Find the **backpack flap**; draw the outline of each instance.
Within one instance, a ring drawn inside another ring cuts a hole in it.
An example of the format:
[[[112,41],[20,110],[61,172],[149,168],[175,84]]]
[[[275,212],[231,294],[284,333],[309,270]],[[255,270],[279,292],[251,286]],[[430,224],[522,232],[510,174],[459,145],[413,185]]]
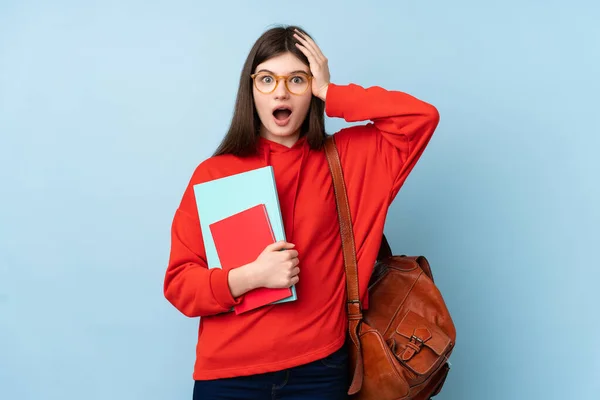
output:
[[[408,311],[395,330],[394,341],[395,341],[394,352],[399,361],[405,365],[416,374],[421,375],[430,373],[432,369],[438,367],[441,363],[446,361],[446,356],[452,347],[452,340],[434,323],[429,321],[413,311]]]

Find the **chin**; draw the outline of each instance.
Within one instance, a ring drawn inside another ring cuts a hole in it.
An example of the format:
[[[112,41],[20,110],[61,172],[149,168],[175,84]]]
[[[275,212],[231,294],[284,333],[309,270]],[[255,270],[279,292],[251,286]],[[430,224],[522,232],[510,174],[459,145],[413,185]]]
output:
[[[275,125],[268,127],[269,132],[274,136],[279,137],[287,137],[292,136],[299,131],[300,127],[301,126],[294,127],[290,127],[288,126],[282,127]]]

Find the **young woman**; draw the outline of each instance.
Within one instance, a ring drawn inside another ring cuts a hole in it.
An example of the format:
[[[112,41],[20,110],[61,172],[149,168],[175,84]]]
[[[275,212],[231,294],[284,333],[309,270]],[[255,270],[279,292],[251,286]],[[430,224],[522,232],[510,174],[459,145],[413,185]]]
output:
[[[309,35],[298,27],[282,27],[268,30],[254,44],[243,67],[231,126],[216,153],[196,167],[175,214],[172,229],[172,248],[164,284],[165,297],[185,316],[200,318],[194,373],[194,399],[345,399],[348,386],[348,357],[345,344],[347,330],[345,276],[340,234],[331,176],[323,148],[325,137],[324,116],[344,118],[347,122],[368,121],[339,131],[334,136],[344,170],[355,237],[362,307],[368,308],[367,286],[379,248],[388,208],[424,150],[438,123],[439,115],[434,107],[403,92],[331,83],[327,59]],[[193,189],[194,184],[266,166],[273,166],[288,241],[268,246],[255,262],[227,272],[219,269],[208,269]],[[296,285],[298,301],[268,306],[244,314],[226,313],[250,290],[260,287],[280,288]]]

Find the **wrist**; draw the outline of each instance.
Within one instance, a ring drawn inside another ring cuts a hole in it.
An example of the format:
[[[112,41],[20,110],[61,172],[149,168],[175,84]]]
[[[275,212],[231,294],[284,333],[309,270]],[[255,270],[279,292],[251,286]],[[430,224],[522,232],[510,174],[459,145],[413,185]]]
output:
[[[328,92],[329,84],[327,84],[320,92],[318,97],[323,101],[326,101],[327,93]]]
[[[228,282],[231,293],[234,298],[239,297],[252,290],[258,287],[256,277],[251,268],[251,263],[243,266],[230,270],[228,276]]]
[[[256,271],[256,262],[252,262],[240,268],[242,274],[242,278],[246,285],[248,291],[258,288],[262,286],[260,279],[258,275],[255,271]]]

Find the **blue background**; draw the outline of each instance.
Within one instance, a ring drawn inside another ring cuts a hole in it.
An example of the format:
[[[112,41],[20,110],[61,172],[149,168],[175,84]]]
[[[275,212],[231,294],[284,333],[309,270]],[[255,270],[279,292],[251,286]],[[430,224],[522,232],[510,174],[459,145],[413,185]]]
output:
[[[386,228],[395,253],[426,254],[457,325],[458,339],[448,380],[440,399],[591,399],[600,392],[600,297],[597,290],[600,212],[598,99],[599,81],[600,5],[591,1],[506,1],[496,3],[466,0],[417,2],[279,1],[69,1],[1,1],[0,12],[0,398],[8,400],[150,399],[190,399],[197,320],[184,318],[162,298],[162,283],[168,257],[171,219],[192,170],[217,146],[230,120],[241,66],[254,40],[274,23],[298,23],[313,35],[330,61],[332,81],[404,90],[435,105],[441,113],[440,125],[428,148],[392,206]],[[347,125],[338,119],[326,120],[329,133]]]

